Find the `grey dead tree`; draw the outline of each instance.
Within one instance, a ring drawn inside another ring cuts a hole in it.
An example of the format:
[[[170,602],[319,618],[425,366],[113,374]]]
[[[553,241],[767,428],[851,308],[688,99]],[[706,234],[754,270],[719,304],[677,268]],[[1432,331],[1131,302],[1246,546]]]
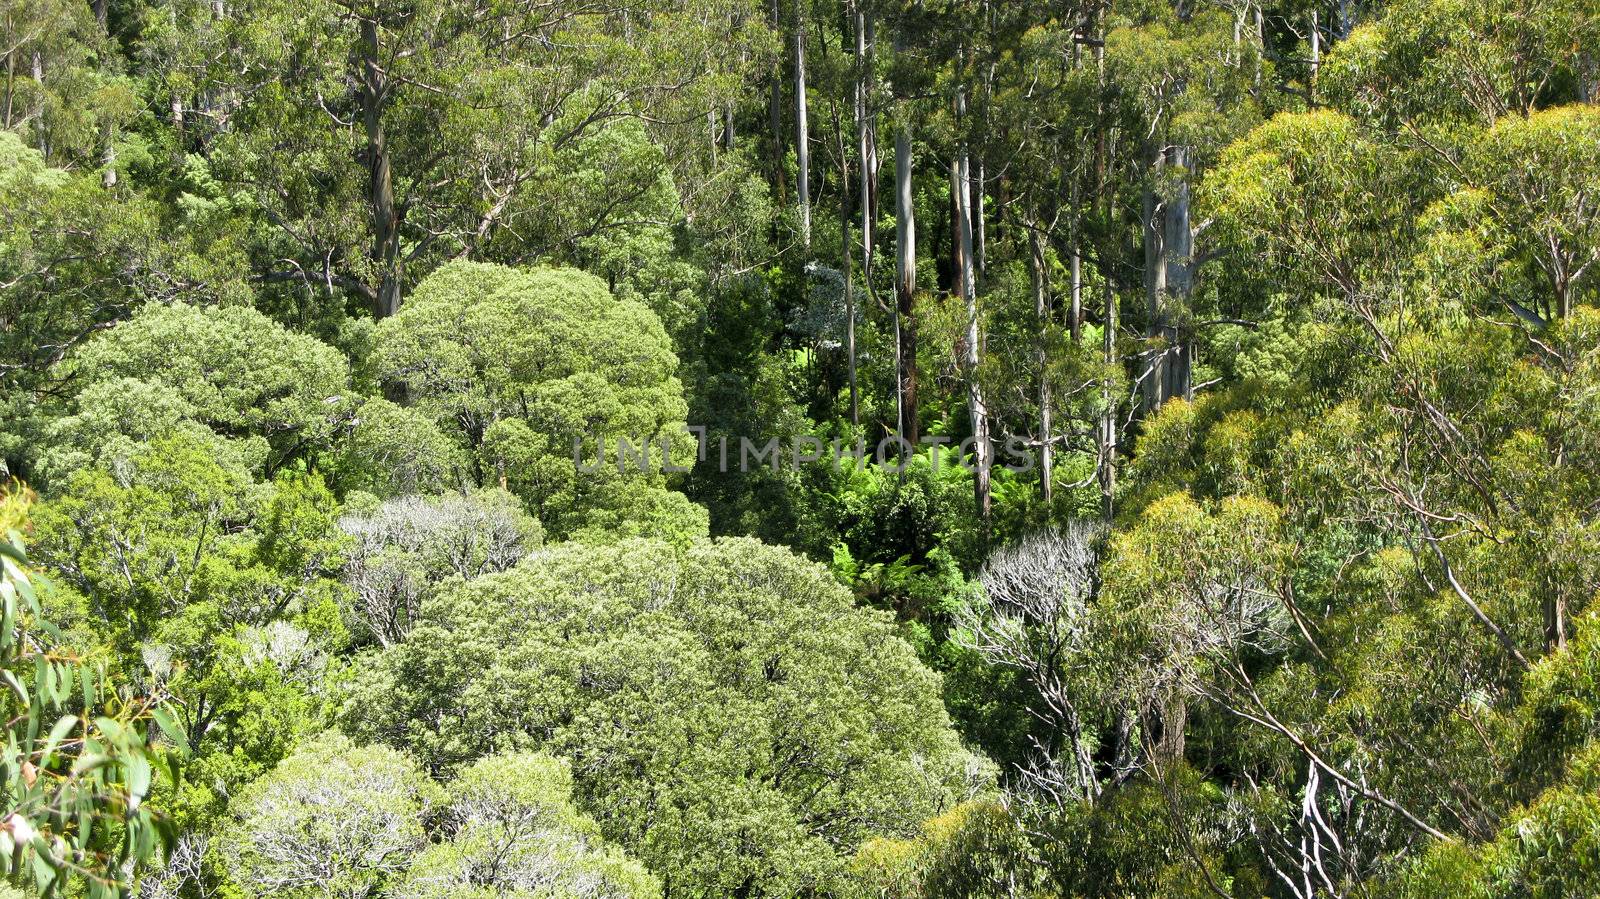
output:
[[[384,647],[395,644],[408,633],[426,594],[438,583],[451,576],[469,579],[510,568],[542,541],[542,529],[509,493],[490,489],[467,494],[447,494],[436,497],[407,496],[388,500],[369,513],[345,515],[338,525],[351,539],[343,569],[343,580],[354,595],[350,615]]]
[[[993,552],[978,574],[983,595],[962,605],[955,615],[960,642],[990,663],[1019,671],[1037,691],[1042,706],[1028,710],[1056,736],[1053,744],[1034,739],[1033,761],[1018,772],[1033,790],[1061,802],[1071,799],[1093,800],[1101,792],[1092,757],[1096,741],[1085,715],[1085,702],[1091,698],[1077,669],[1088,654],[1093,620],[1092,598],[1095,581],[1095,526],[1077,523],[1064,528],[1038,531]]]

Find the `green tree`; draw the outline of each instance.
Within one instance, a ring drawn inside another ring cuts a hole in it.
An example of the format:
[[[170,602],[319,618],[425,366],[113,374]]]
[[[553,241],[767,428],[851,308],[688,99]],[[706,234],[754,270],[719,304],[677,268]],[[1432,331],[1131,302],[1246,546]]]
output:
[[[509,572],[479,578],[431,597],[408,638],[356,670],[337,716],[353,734],[411,748],[435,771],[512,746],[547,750],[571,761],[578,806],[596,818],[607,837],[627,848],[660,877],[671,896],[784,895],[829,888],[852,848],[868,836],[903,834],[989,780],[987,767],[962,750],[938,701],[938,677],[923,667],[881,614],[859,610],[826,571],[783,550],[745,539],[700,543],[680,552],[660,542],[633,541],[602,547],[571,544],[543,551]]]
[[[358,746],[332,733],[304,745],[230,802],[228,826],[222,831],[220,852],[226,861],[228,878],[249,896],[321,897],[360,899],[380,894],[428,843],[422,820],[444,803],[439,789],[410,760],[390,748]]]
[[[683,425],[686,409],[671,343],[656,316],[637,301],[616,299],[596,277],[568,269],[517,270],[488,264],[458,262],[445,266],[420,285],[404,311],[379,325],[375,358],[383,377],[403,386],[412,405],[458,439],[471,454],[476,482],[509,489],[523,499],[553,533],[563,536],[587,529],[693,537],[706,533],[705,512],[665,487],[664,463],[685,467],[692,459],[696,444]],[[623,439],[649,456],[644,466],[616,454]],[[670,443],[670,461],[662,455]]]
[[[42,894],[68,884],[94,898],[121,896],[130,874],[157,855],[170,835],[169,822],[147,803],[156,774],[177,751],[158,749],[152,724],[157,723],[181,747],[183,735],[161,704],[160,694],[125,693],[106,679],[105,665],[73,648],[48,619],[19,530],[27,526],[30,495],[14,487],[0,494],[0,669],[7,684],[3,704],[9,750],[0,767],[4,785],[4,817],[0,821],[0,853],[7,859],[5,873],[13,885],[29,879]]]
[[[405,878],[388,894],[401,899],[501,899],[530,899],[543,896],[587,895],[621,899],[650,899],[661,895],[660,882],[640,865],[601,839],[596,824],[572,806],[572,780],[566,762],[546,755],[512,754],[485,758],[462,771],[448,786],[442,839],[417,856]]]
[[[49,478],[62,478],[92,462],[112,467],[145,442],[180,430],[193,442],[205,444],[239,471],[271,476],[286,465],[331,445],[340,409],[349,399],[349,365],[339,352],[309,336],[291,332],[248,307],[203,307],[150,303],[126,321],[102,333],[61,364],[57,375],[77,387],[67,402],[47,411],[39,467]]]

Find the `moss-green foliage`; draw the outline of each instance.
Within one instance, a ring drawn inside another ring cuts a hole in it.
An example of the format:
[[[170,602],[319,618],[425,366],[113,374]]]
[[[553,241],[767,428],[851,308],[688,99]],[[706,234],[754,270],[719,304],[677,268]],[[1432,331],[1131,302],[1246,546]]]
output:
[[[162,698],[152,691],[133,696],[106,679],[104,665],[65,639],[47,614],[48,587],[29,560],[21,532],[28,527],[32,495],[12,485],[0,492],[0,638],[0,666],[7,688],[0,703],[6,722],[7,757],[0,763],[7,814],[0,832],[0,847],[8,861],[1,890],[17,897],[25,894],[16,887],[26,884],[31,893],[46,895],[63,888],[97,899],[121,896],[130,884],[129,872],[156,858],[173,833],[172,821],[148,803],[157,769],[177,762],[183,738]]]
[[[334,526],[336,503],[318,478],[289,475],[260,485],[210,459],[204,447],[169,436],[142,449],[114,475],[98,469],[80,470],[36,515],[37,551],[63,588],[57,599],[70,632],[85,644],[109,650],[118,673],[179,697],[175,714],[196,753],[185,784],[163,781],[166,807],[186,823],[208,820],[233,787],[246,782],[277,762],[314,713],[309,693],[329,655],[345,641],[332,573],[340,539]]]
[[[330,444],[339,408],[349,400],[349,365],[338,351],[309,336],[290,331],[247,306],[207,307],[150,303],[126,321],[97,336],[59,368],[58,375],[77,387],[77,395],[45,424],[38,468],[44,479],[63,478],[88,465],[115,466],[145,442],[180,432],[189,444],[207,445],[211,454],[228,460],[239,470],[269,476],[283,466]]]
[[[630,899],[652,899],[661,895],[661,884],[638,863],[602,839],[593,821],[572,807],[572,781],[565,762],[545,755],[517,754],[488,757],[461,771],[443,787],[430,780],[411,759],[387,747],[358,745],[336,732],[309,741],[232,799],[216,845],[204,859],[226,885],[248,896],[353,897],[381,895],[412,899],[533,899],[537,897],[592,895]],[[173,891],[201,886],[169,869],[157,876],[158,889]]]
[[[335,0],[27,0],[0,14],[0,465],[36,488],[28,567],[6,563],[8,750],[0,843],[47,820],[51,838],[0,869],[13,882],[46,875],[46,851],[80,866],[67,896],[155,849],[149,820],[170,820],[180,838],[138,891],[144,899],[608,897],[1527,897],[1596,895],[1600,520],[1600,7],[1592,0],[766,4],[743,0],[354,3]],[[907,420],[953,447],[987,424],[1004,465],[1051,446],[1055,473],[996,471],[990,485],[919,445],[903,471],[794,459],[795,438],[874,449]],[[782,465],[719,472],[719,439],[778,444]],[[179,769],[94,756],[142,741],[188,745]],[[707,426],[707,456],[690,473],[692,425]],[[35,815],[24,794],[73,806]],[[617,450],[649,446],[643,471]]]
[[[357,746],[339,735],[328,735],[305,745],[239,794],[229,804],[228,821],[220,836],[219,854],[229,879],[248,896],[356,897],[374,894],[407,868],[412,858],[427,844],[423,818],[442,804],[441,792],[411,761],[389,748]]]
[[[684,428],[685,405],[670,342],[657,317],[637,301],[615,299],[599,279],[571,269],[516,270],[487,264],[454,263],[439,270],[419,287],[400,314],[379,325],[375,359],[382,377],[404,385],[414,408],[430,417],[468,452],[475,478],[500,481],[524,499],[553,533],[564,535],[585,531],[666,533],[680,539],[705,533],[705,513],[664,488],[662,441],[673,441],[671,463],[681,466],[692,457],[695,444]],[[648,472],[617,458],[618,439],[653,449]],[[576,471],[575,459],[596,467],[594,471]]]
[[[847,849],[870,835],[904,833],[988,780],[992,774],[961,749],[939,702],[938,677],[922,667],[882,614],[859,610],[826,571],[781,549],[731,538],[678,551],[659,541],[551,548],[503,574],[484,577],[434,596],[405,642],[361,663],[342,701],[339,718],[352,733],[410,749],[436,772],[505,748],[538,748],[570,759],[580,807],[597,818],[606,836],[624,845],[683,895],[785,895],[828,887],[840,874]]]
[[[465,769],[447,786],[443,839],[416,857],[405,877],[389,894],[406,899],[469,897],[521,899],[550,895],[597,895],[627,899],[655,899],[661,895],[661,882],[636,861],[603,840],[594,821],[572,807],[572,781],[567,762],[545,755],[523,753],[488,757]]]

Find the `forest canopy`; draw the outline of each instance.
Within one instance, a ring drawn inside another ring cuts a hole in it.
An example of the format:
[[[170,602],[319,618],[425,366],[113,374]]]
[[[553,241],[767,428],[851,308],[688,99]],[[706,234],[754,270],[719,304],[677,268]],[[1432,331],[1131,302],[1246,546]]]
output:
[[[1178,899],[1535,899],[1600,895],[1600,12],[1595,0],[793,0],[0,0],[0,696],[7,733],[0,759],[0,895],[160,899]]]

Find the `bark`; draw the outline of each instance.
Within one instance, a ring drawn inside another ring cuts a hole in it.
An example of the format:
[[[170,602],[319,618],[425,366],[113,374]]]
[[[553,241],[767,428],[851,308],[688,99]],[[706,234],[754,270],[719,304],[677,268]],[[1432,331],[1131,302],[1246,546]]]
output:
[[[36,127],[38,138],[38,148],[42,156],[49,160],[49,148],[48,131],[43,120],[42,106],[35,109]],[[41,50],[33,49],[31,56],[31,66],[32,76],[39,89],[39,96],[43,98],[44,65]]]
[[[953,167],[957,226],[957,276],[958,292],[965,305],[966,325],[963,350],[968,386],[968,404],[975,458],[975,497],[980,517],[987,522],[991,512],[991,494],[990,487],[992,460],[986,400],[977,370],[981,362],[981,332],[978,318],[973,251],[973,232],[970,160],[964,147],[959,151]],[[958,113],[964,104],[958,100]]]
[[[859,402],[857,380],[856,313],[853,280],[853,268],[850,229],[850,211],[848,155],[845,151],[845,139],[843,133],[838,132],[841,183],[839,216],[840,226],[840,250],[846,318],[845,328],[850,410],[852,427],[859,427]],[[834,119],[837,127],[838,121],[837,114]]]
[[[1157,411],[1167,400],[1177,396],[1192,400],[1191,349],[1178,321],[1187,307],[1192,293],[1193,236],[1187,172],[1188,152],[1185,147],[1166,147],[1152,150],[1152,185],[1144,190],[1143,217],[1145,270],[1144,276],[1148,321],[1147,335],[1154,349],[1144,373],[1140,395],[1145,413]],[[1160,195],[1154,185],[1167,181],[1173,183],[1168,196]],[[1180,173],[1175,179],[1161,177],[1170,168]]]
[[[175,136],[175,162],[182,162],[186,146],[185,133],[186,121],[184,98],[174,90],[170,99],[170,114]]]
[[[1316,101],[1317,85],[1320,69],[1322,52],[1319,19],[1318,12],[1314,8],[1310,13],[1310,66],[1308,92],[1308,96],[1313,105]]]
[[[769,123],[771,146],[771,164],[773,181],[780,203],[786,200],[786,191],[782,113],[782,82],[781,65],[774,69],[769,81]],[[774,31],[781,31],[781,13],[779,0],[772,0],[769,12],[770,24]]]
[[[914,318],[916,278],[915,218],[912,185],[912,149],[909,125],[902,124],[896,132],[896,306],[898,349],[900,354],[898,372],[901,417],[900,434],[915,446],[919,439],[917,399],[917,342]]]
[[[1193,399],[1192,370],[1192,344],[1175,319],[1185,316],[1191,307],[1194,274],[1193,229],[1191,219],[1189,172],[1190,155],[1187,146],[1172,147],[1168,153],[1170,165],[1181,173],[1165,202],[1164,241],[1167,294],[1164,300],[1162,322],[1165,340],[1169,347],[1163,390],[1164,398],[1181,397],[1188,401]]]
[[[1188,710],[1186,698],[1177,686],[1168,686],[1164,695],[1153,701],[1149,714],[1150,730],[1157,735],[1150,748],[1151,755],[1164,766],[1182,761],[1184,754]]]
[[[1117,399],[1109,377],[1102,385],[1102,410],[1098,431],[1098,478],[1101,495],[1101,512],[1103,520],[1108,524],[1114,519],[1114,497],[1117,475]],[[1116,335],[1119,325],[1118,300],[1108,277],[1102,272],[1102,286],[1104,315],[1102,339],[1102,361],[1108,371],[1119,364],[1116,348]],[[1097,129],[1095,149],[1095,179],[1102,215],[1109,224],[1112,215],[1111,194],[1106,182],[1108,150],[1104,126]],[[1104,97],[1106,82],[1104,51],[1104,29],[1102,21],[1097,23],[1098,39],[1094,49],[1100,100],[1097,104],[1097,121],[1105,121]]]
[[[1083,308],[1082,297],[1082,261],[1076,235],[1074,233],[1070,261],[1070,297],[1069,324],[1071,340],[1075,347],[1082,343]]]
[[[1566,647],[1567,621],[1567,605],[1563,596],[1552,588],[1547,587],[1548,594],[1542,603],[1542,611],[1545,649],[1547,653],[1559,652]]]
[[[976,168],[976,176],[973,180],[971,215],[975,234],[975,271],[980,272],[986,271],[985,185],[985,172],[983,160],[979,159]]]
[[[3,127],[8,129],[12,127],[13,110],[15,93],[15,70],[16,66],[15,51],[6,54],[7,70],[5,93],[3,107]],[[11,32],[8,22],[7,33],[8,39]]]
[[[878,147],[877,122],[872,103],[875,74],[876,35],[874,18],[868,11],[864,18],[866,48],[864,62],[867,75],[867,141],[868,151],[865,158],[868,166],[867,176],[869,188],[866,200],[870,221],[875,223],[879,216],[879,180],[881,172],[881,161]]]
[[[854,17],[856,33],[855,60],[857,75],[855,86],[855,122],[860,174],[860,196],[861,238],[864,281],[870,284],[873,240],[873,225],[871,201],[874,166],[871,161],[872,151],[870,136],[869,89],[869,76],[867,53],[867,20],[864,11],[857,5]]]
[[[809,183],[809,132],[807,118],[806,80],[805,67],[805,21],[802,0],[796,0],[795,8],[796,18],[794,29],[797,151],[797,187],[802,243],[808,250],[811,242],[810,190]]]
[[[103,188],[108,189],[112,188],[117,184],[118,176],[115,167],[117,155],[115,144],[115,136],[109,124],[104,130],[104,147],[102,157],[102,165],[101,178]]]
[[[381,318],[394,314],[400,307],[404,260],[400,251],[400,216],[392,184],[391,157],[382,116],[388,97],[387,76],[380,64],[377,22],[371,18],[361,21],[362,82],[360,94],[367,145],[367,160],[369,167],[369,202],[373,217],[373,239],[372,256],[378,267],[380,278],[374,303],[374,316]]]
[[[1036,314],[1041,332],[1036,361],[1039,379],[1040,430],[1039,434],[1042,496],[1047,509],[1051,504],[1053,499],[1053,432],[1051,387],[1047,369],[1048,361],[1045,338],[1051,321],[1051,307],[1045,269],[1045,262],[1042,242],[1036,225],[1029,223],[1029,267]]]

